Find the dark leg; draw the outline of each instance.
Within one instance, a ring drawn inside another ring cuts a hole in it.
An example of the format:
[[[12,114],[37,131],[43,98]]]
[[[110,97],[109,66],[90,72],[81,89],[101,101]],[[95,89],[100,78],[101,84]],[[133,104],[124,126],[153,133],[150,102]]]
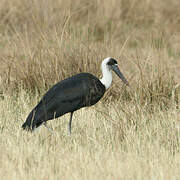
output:
[[[74,112],[71,112],[69,123],[68,128],[69,135],[71,135],[71,129],[72,117]]]

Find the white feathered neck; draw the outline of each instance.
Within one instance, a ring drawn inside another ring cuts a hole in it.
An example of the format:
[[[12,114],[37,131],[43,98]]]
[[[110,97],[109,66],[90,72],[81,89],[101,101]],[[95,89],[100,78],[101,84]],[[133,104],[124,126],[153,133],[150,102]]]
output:
[[[107,90],[110,86],[112,82],[112,73],[110,68],[108,64],[107,63],[109,62],[110,58],[109,56],[108,58],[104,59],[101,64],[102,74],[102,78],[100,80],[103,85],[105,85],[106,89]]]

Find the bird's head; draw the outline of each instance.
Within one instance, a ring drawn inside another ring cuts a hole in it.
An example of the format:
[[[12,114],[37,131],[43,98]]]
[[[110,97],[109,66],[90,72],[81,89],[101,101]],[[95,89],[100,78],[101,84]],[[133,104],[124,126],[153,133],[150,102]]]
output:
[[[129,86],[129,84],[125,77],[124,76],[121,72],[118,66],[118,64],[116,60],[110,57],[107,58],[102,61],[101,67],[103,71],[103,69],[108,69],[109,71],[113,70],[117,75],[125,84]]]

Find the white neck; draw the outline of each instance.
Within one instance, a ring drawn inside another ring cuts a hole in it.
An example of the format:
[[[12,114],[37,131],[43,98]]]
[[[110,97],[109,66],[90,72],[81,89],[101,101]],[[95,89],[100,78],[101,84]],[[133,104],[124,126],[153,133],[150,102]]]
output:
[[[108,65],[103,65],[102,63],[102,72],[103,76],[100,80],[103,85],[105,85],[106,89],[107,90],[110,86],[112,82],[112,74],[111,70],[106,66]]]

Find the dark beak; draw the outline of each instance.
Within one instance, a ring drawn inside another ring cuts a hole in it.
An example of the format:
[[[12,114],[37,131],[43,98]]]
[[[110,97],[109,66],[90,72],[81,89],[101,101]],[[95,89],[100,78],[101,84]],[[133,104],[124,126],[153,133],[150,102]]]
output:
[[[124,83],[128,86],[129,86],[129,84],[125,77],[124,76],[120,71],[118,66],[116,65],[112,65],[112,67],[111,65],[112,69]]]

